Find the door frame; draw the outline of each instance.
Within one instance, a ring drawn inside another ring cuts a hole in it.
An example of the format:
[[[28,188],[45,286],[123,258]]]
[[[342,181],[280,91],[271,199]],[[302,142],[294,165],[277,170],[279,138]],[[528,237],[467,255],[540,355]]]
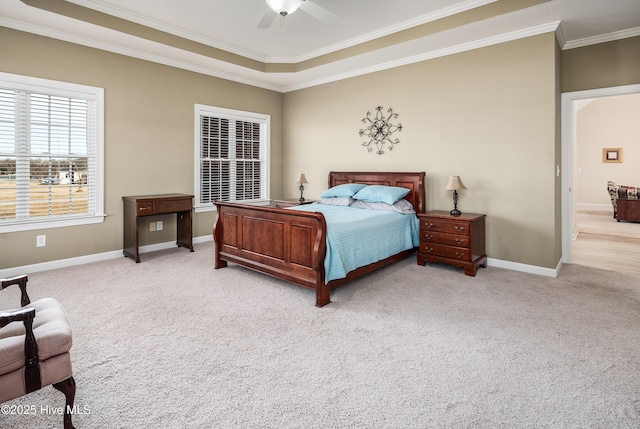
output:
[[[576,205],[574,189],[576,180],[576,160],[577,145],[576,126],[577,102],[582,100],[612,96],[640,93],[640,84],[629,85],[571,92],[563,93],[561,97],[561,160],[562,172],[561,176],[562,202],[562,262],[570,264],[572,260],[572,245],[575,235],[575,219]]]

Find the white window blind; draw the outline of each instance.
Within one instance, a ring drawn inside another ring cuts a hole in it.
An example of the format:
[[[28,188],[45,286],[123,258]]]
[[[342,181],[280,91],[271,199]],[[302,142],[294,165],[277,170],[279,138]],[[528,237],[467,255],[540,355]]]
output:
[[[215,201],[261,202],[267,200],[268,136],[268,116],[203,106],[196,106],[197,138],[196,170],[197,174],[195,187],[197,191],[196,206],[212,206]]]
[[[68,226],[68,221],[55,225],[43,225],[42,222],[59,221],[72,218],[96,216],[102,216],[101,188],[97,154],[99,134],[98,129],[98,111],[101,97],[63,89],[57,81],[51,88],[42,87],[43,83],[54,82],[37,79],[37,85],[30,85],[32,78],[2,80],[0,75],[0,224],[1,230],[21,230],[20,225],[29,224],[33,227]],[[63,85],[74,87],[72,83]]]

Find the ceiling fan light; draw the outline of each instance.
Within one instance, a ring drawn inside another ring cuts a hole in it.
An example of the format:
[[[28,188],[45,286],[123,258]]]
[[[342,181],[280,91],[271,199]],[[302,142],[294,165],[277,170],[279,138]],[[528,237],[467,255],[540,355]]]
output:
[[[274,11],[279,14],[284,16],[285,15],[290,14],[296,11],[300,6],[303,0],[266,0],[267,5]]]

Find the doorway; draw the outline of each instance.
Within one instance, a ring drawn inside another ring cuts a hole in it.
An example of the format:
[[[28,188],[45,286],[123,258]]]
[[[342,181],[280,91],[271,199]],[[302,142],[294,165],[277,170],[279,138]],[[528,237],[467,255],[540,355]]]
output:
[[[640,94],[640,85],[630,85],[625,86],[573,92],[562,94],[562,135],[561,140],[562,157],[561,161],[562,167],[561,183],[562,187],[562,241],[563,263],[573,263],[573,244],[578,232],[576,219],[577,209],[577,193],[575,192],[578,179],[577,158],[578,141],[576,130],[576,118],[579,107],[590,100],[605,97],[629,94]],[[597,243],[595,247],[600,251],[618,243],[602,243],[598,247]],[[626,244],[622,243],[623,249]]]

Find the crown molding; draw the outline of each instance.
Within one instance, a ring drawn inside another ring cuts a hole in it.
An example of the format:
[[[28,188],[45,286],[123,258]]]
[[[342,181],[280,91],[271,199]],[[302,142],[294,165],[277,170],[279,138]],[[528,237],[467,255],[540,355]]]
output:
[[[239,73],[226,72],[214,67],[199,66],[191,63],[120,46],[45,28],[38,26],[15,21],[0,17],[0,25],[14,29],[106,51],[194,72],[235,82],[283,93],[303,89],[398,67],[502,43],[555,31],[559,26],[559,21],[549,23],[453,46],[443,49],[427,52],[421,54],[357,69],[348,72],[335,74],[287,86],[277,85],[258,78],[251,79],[243,76]],[[224,62],[218,61],[221,68],[237,67]]]
[[[633,37],[640,36],[640,27],[634,28],[616,32],[570,41],[565,43],[563,47],[564,50],[572,49],[582,47],[624,39]]]
[[[422,54],[409,57],[355,70],[349,72],[326,77],[319,79],[285,87],[282,92],[289,92],[359,76],[390,69],[424,61],[490,46],[533,36],[556,31],[560,23],[560,20],[549,23],[520,30],[461,44],[443,49],[427,52]]]
[[[263,55],[209,38],[175,27],[166,24],[135,13],[130,12],[113,6],[107,6],[99,2],[95,2],[90,0],[64,0],[70,3],[95,10],[99,12],[141,25],[192,41],[196,42],[250,59],[265,63],[267,58]]]
[[[309,60],[390,35],[397,32],[401,31],[464,12],[499,1],[497,0],[469,0],[404,22],[397,25],[391,26],[333,45],[295,57],[266,57],[251,51],[247,50],[174,27],[138,14],[132,13],[116,7],[106,5],[89,0],[64,0],[77,5],[90,8],[97,11],[177,36],[182,38],[200,43],[257,61],[265,63],[274,63],[293,64]]]
[[[279,92],[283,90],[282,86],[269,83],[259,79],[251,79],[232,72],[224,72],[214,68],[210,67],[197,66],[188,62],[172,59],[164,56],[156,55],[135,49],[127,48],[119,45],[98,41],[88,38],[53,30],[39,26],[16,21],[0,17],[0,26],[9,28],[59,40],[127,56],[190,71],[235,82],[245,84]],[[210,60],[220,62],[220,68],[227,67],[242,67],[238,66],[229,66],[229,64],[218,60]]]
[[[468,1],[423,15],[396,25],[383,28],[358,37],[295,57],[270,57],[266,58],[266,63],[298,63],[310,60],[322,56],[388,36],[392,34],[464,12],[498,1],[499,0],[468,0]]]
[[[564,32],[564,28],[562,23],[561,21],[556,31],[556,37],[558,41],[561,50],[562,49],[563,49],[567,42],[565,33]]]
[[[397,25],[391,26],[333,45],[295,57],[266,57],[257,53],[228,44],[177,28],[141,15],[130,12],[117,7],[109,6],[90,0],[64,0],[79,6],[85,7],[141,25],[171,34],[182,38],[200,43],[257,61],[268,63],[294,64],[312,59],[380,38],[405,30],[496,2],[499,0],[469,0],[404,22]]]

